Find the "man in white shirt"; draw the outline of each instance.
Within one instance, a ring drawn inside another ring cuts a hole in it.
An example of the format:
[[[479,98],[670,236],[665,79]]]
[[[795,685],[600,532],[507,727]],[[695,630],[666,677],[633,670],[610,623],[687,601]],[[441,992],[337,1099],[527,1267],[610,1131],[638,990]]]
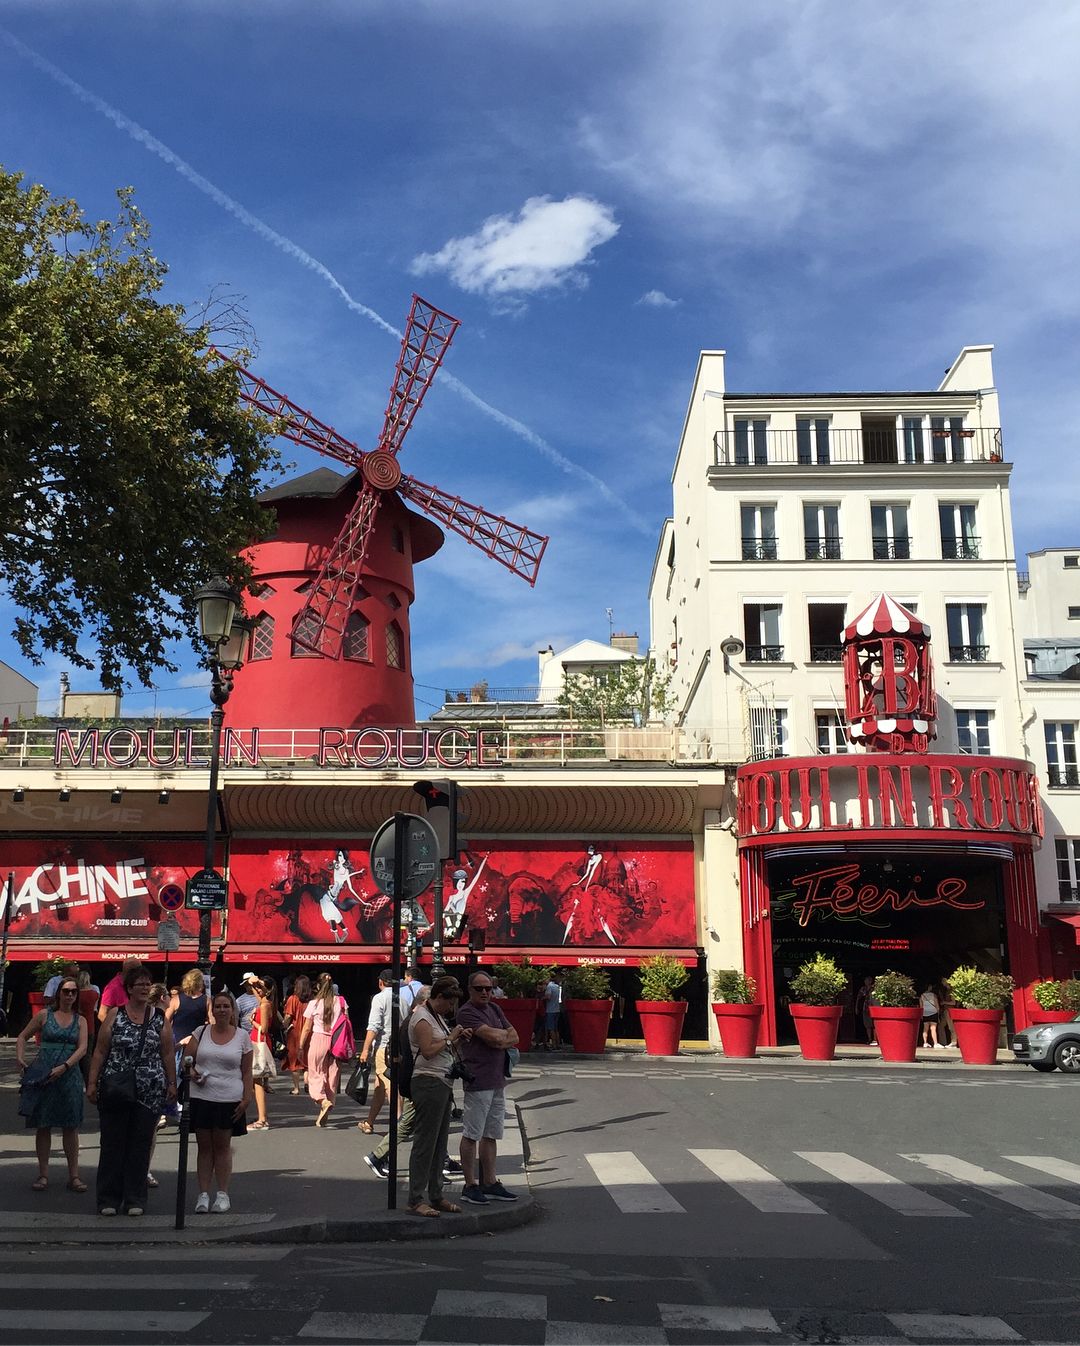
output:
[[[404,1017],[410,1011],[423,984],[417,976],[410,970],[406,970],[403,975],[403,979],[400,986],[399,995],[400,1014]]]
[[[379,989],[372,999],[366,1033],[360,1054],[360,1062],[366,1062],[374,1057],[375,1088],[372,1092],[368,1116],[356,1124],[366,1134],[373,1134],[375,1123],[389,1093],[389,1081],[386,1047],[391,1029],[393,988],[393,970],[385,967],[378,976]]]
[[[236,1001],[238,1018],[238,1025],[242,1031],[251,1032],[254,1013],[259,1004],[259,998],[253,993],[252,984],[259,981],[258,975],[251,971],[246,971],[241,978],[242,990]]]

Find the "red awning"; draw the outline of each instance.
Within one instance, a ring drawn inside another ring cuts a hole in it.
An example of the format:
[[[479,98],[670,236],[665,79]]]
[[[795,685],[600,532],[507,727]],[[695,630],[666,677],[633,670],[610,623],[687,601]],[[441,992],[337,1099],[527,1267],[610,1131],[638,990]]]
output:
[[[882,594],[876,599],[845,628],[843,635],[845,641],[852,641],[859,637],[888,634],[903,635],[929,635],[929,630],[917,616],[886,594]]]
[[[1049,913],[1053,919],[1071,927],[1077,944],[1080,945],[1080,915],[1058,915],[1053,913]]]

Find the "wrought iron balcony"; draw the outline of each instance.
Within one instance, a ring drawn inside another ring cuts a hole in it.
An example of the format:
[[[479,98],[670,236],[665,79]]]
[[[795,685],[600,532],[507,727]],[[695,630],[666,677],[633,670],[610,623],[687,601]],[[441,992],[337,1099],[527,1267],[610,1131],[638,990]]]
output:
[[[714,435],[714,467],[802,466],[826,469],[838,465],[910,466],[1000,462],[1003,456],[1001,430],[995,426],[964,429],[925,430],[915,438],[905,429],[850,428],[836,429],[830,427],[826,435],[817,432],[811,437],[796,429],[770,430],[719,430]]]
[[[810,560],[837,560],[842,559],[841,537],[827,537],[807,536],[804,543],[805,559]]]
[[[842,663],[843,648],[840,644],[811,644],[811,663]]]
[[[949,661],[957,663],[983,663],[989,660],[989,646],[984,644],[964,645],[955,645],[949,644]]]
[[[942,559],[952,559],[965,560],[978,559],[980,552],[980,539],[976,537],[958,538],[946,536],[941,539]]]
[[[783,645],[753,645],[747,644],[745,652],[745,662],[752,663],[775,663],[783,661],[784,649]]]
[[[1075,765],[1057,766],[1051,765],[1048,769],[1048,783],[1051,788],[1073,788],[1080,787],[1080,767]]]
[[[894,539],[886,538],[873,538],[872,548],[873,560],[910,559],[910,538],[903,537]]]
[[[1080,889],[1074,887],[1070,887],[1067,882],[1059,882],[1058,902],[1071,904],[1080,903]]]
[[[742,560],[776,560],[778,555],[778,539],[765,539],[743,536],[742,541]]]

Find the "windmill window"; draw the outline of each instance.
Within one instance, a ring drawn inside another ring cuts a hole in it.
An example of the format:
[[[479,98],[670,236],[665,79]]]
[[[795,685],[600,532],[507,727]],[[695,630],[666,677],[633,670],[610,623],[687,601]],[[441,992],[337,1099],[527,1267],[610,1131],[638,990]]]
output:
[[[403,531],[399,527],[394,527],[391,532],[391,541],[393,550],[404,555],[405,548]]]
[[[387,668],[404,669],[404,641],[402,629],[397,622],[393,621],[386,626],[386,658]]]
[[[399,598],[393,593],[391,593],[387,596],[386,601],[387,605],[393,610],[398,610],[401,608],[402,604]]]
[[[254,587],[250,591],[252,596],[261,599],[271,596],[276,592],[272,586],[267,583],[263,582]]]
[[[306,594],[310,592],[314,585],[314,579],[308,579],[302,583],[296,588],[295,592],[299,594]]]
[[[355,611],[350,614],[346,627],[343,645],[343,654],[346,659],[369,662],[370,656],[369,623],[360,612]]]
[[[299,658],[320,657],[317,652],[309,649],[297,642],[295,635],[305,636],[313,640],[317,639],[319,628],[318,616],[312,611],[304,611],[294,628],[294,638],[292,642],[292,657]]]
[[[251,647],[249,661],[265,660],[272,657],[275,623],[275,619],[267,613],[258,619],[252,634]]]

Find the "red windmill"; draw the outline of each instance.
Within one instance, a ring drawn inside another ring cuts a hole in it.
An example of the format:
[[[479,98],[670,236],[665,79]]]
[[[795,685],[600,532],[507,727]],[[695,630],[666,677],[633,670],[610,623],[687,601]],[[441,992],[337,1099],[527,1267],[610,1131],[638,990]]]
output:
[[[279,528],[274,538],[251,549],[254,594],[279,597],[263,617],[270,622],[270,640],[254,641],[255,660],[240,675],[229,718],[232,725],[268,724],[267,680],[255,671],[260,656],[275,665],[272,703],[288,710],[288,718],[277,717],[277,726],[328,723],[328,681],[317,676],[311,656],[331,664],[338,723],[413,723],[411,665],[408,655],[407,610],[412,598],[411,562],[430,556],[442,543],[442,534],[403,506],[402,497],[533,585],[549,538],[403,473],[397,455],[460,323],[414,294],[377,446],[368,453],[239,365],[242,398],[273,419],[286,439],[339,461],[355,471],[349,478],[322,471],[266,493],[263,499],[277,509]],[[326,500],[339,515],[342,495],[355,488],[355,497],[335,533],[327,534]],[[288,651],[273,646],[273,627],[278,615],[289,621]],[[342,702],[342,648],[355,667],[347,705]],[[286,672],[285,657],[308,660]],[[280,603],[284,591],[303,600]],[[379,624],[386,626],[384,642],[377,639]],[[308,502],[296,514],[296,501]],[[311,499],[324,502],[312,510]]]

